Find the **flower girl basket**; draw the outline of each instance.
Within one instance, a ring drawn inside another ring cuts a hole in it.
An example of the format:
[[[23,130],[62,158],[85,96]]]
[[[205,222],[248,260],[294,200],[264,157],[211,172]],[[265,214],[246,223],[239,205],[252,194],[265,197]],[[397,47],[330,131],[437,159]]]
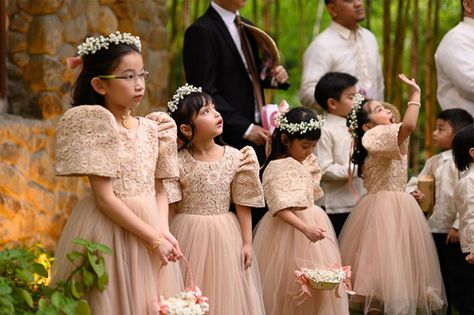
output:
[[[340,298],[337,288],[342,284],[348,294],[352,295],[356,294],[352,289],[350,280],[351,274],[350,266],[342,266],[336,263],[330,269],[324,269],[308,268],[305,262],[305,266],[294,271],[296,277],[295,281],[300,285],[299,293],[294,299],[300,299],[299,304],[304,303],[307,299],[311,297],[311,288],[318,290],[335,290],[336,296]],[[310,240],[306,247],[304,255],[304,260],[307,261],[307,254],[309,247],[312,243]],[[322,241],[326,240],[331,242],[335,246],[337,247],[332,239],[326,236]]]
[[[209,310],[208,298],[203,296],[201,291],[195,284],[193,275],[189,261],[183,256],[182,259],[186,263],[187,271],[191,280],[191,288],[187,288],[183,291],[172,297],[166,299],[162,296],[158,294],[156,306],[158,307],[159,315],[205,315]]]

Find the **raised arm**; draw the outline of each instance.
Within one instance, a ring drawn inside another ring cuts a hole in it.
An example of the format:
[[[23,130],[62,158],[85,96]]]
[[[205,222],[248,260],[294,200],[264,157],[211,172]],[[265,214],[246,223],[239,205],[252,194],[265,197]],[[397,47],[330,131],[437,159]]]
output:
[[[409,86],[411,95],[410,96],[406,112],[405,112],[398,136],[398,144],[401,145],[416,128],[419,112],[421,105],[420,100],[421,90],[414,79],[409,79],[403,74],[399,74],[399,79],[401,80]]]

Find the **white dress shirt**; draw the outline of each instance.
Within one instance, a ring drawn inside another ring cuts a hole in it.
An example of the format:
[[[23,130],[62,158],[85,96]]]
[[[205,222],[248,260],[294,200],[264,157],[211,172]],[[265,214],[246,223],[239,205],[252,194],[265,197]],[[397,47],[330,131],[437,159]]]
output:
[[[460,222],[460,226],[459,230],[460,234],[460,240],[462,252],[467,253],[474,253],[474,163],[470,163],[469,169],[460,179],[455,192],[455,201],[456,207],[459,212]]]
[[[382,101],[384,98],[384,83],[377,43],[374,35],[367,29],[360,27],[354,32],[333,21],[322,33],[315,37],[310,45],[306,50],[304,55],[302,81],[299,93],[299,97],[303,105],[314,108],[318,108],[317,104],[314,98],[315,87],[321,77],[328,72],[344,72],[356,76],[359,80],[356,88],[365,90],[368,97]],[[361,60],[366,60],[362,65],[358,64]],[[356,43],[357,38],[363,43]],[[359,56],[362,52],[365,56]],[[364,77],[359,77],[364,73]],[[363,47],[363,50],[357,48]]]
[[[439,45],[435,54],[435,59],[437,70],[437,76],[438,84],[437,95],[438,101],[442,109],[457,108],[462,108],[474,115],[474,19],[465,17],[463,21],[453,28],[444,36]]]
[[[406,192],[412,192],[417,188],[419,176],[425,175],[429,175],[434,178],[435,190],[435,203],[431,214],[428,219],[428,223],[432,233],[448,233],[451,227],[457,228],[457,223],[455,224],[457,210],[454,204],[454,192],[455,188],[458,183],[458,172],[453,159],[452,150],[446,150],[428,159],[419,175],[410,179],[407,185]]]
[[[322,173],[322,177],[320,185],[324,192],[324,197],[318,200],[317,204],[325,207],[326,212],[330,214],[343,213],[350,212],[360,196],[364,194],[362,179],[355,174],[353,178],[353,187],[356,192],[356,196],[353,192],[348,181],[348,172],[352,143],[352,137],[346,126],[346,118],[328,113],[324,124],[321,131],[321,137],[316,147],[315,152],[319,159],[319,163]]]

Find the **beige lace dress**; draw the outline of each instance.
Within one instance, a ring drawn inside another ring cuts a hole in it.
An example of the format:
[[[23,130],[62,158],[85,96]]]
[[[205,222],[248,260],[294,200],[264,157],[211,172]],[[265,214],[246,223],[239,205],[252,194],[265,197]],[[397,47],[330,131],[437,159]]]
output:
[[[178,176],[178,163],[176,149],[176,127],[173,120],[164,113],[154,113],[145,118],[139,117],[139,126],[137,130],[128,130],[118,126],[114,117],[108,110],[101,106],[82,105],[68,110],[59,121],[57,133],[55,173],[59,176],[74,176],[97,175],[111,178],[114,192],[132,211],[144,221],[158,229],[160,224],[160,218],[155,199],[155,178],[170,178]],[[107,289],[101,293],[97,291],[92,292],[88,298],[93,314],[119,314],[124,315],[155,314],[154,300],[158,293],[158,285],[157,281],[160,264],[158,257],[149,255],[147,244],[110,220],[96,205],[92,196],[87,196],[79,202],[72,212],[65,226],[55,252],[52,278],[53,284],[60,280],[65,280],[74,268],[67,258],[67,253],[78,249],[72,242],[74,238],[78,237],[105,244],[112,249],[113,255],[104,255],[109,279]],[[169,263],[161,272],[159,293],[167,296],[176,294],[183,288],[178,264]]]
[[[241,151],[225,145],[225,151],[221,158],[213,162],[205,162],[194,159],[187,149],[178,152],[180,163],[180,174],[179,181],[168,181],[165,186],[168,192],[169,202],[176,202],[177,213],[172,220],[170,225],[171,231],[178,241],[184,254],[190,262],[192,276],[185,263],[180,264],[186,287],[190,287],[194,281],[209,299],[210,315],[254,315],[265,314],[262,298],[260,280],[257,263],[254,258],[251,268],[243,269],[242,236],[239,223],[235,214],[229,211],[231,203],[252,207],[262,207],[264,203],[262,187],[258,175],[259,164],[254,150],[250,147],[245,147]]]
[[[298,296],[300,287],[295,281],[295,271],[301,267],[323,269],[327,270],[336,265],[341,265],[341,259],[334,230],[326,213],[319,207],[314,205],[314,201],[322,197],[323,193],[319,185],[321,174],[316,155],[310,155],[303,164],[290,157],[271,161],[265,169],[263,176],[263,183],[265,198],[269,209],[258,225],[255,233],[254,246],[260,268],[262,285],[265,307],[267,314],[278,315],[336,314],[340,315],[349,314],[348,301],[347,295],[342,286],[332,290],[311,290],[311,297],[299,306]],[[275,215],[277,212],[291,207],[297,216],[308,224],[317,225],[325,230],[326,239],[311,243],[304,234]],[[341,297],[337,298],[335,290]]]
[[[367,131],[361,140],[368,153],[364,165],[364,185],[368,193],[362,197],[353,209],[341,232],[340,245],[343,264],[352,265],[353,289],[358,294],[351,299],[351,307],[358,308],[366,312],[377,310],[385,314],[443,314],[446,303],[446,299],[435,246],[426,220],[418,204],[412,196],[404,191],[407,180],[407,141],[398,147],[398,133],[401,124],[379,125]]]

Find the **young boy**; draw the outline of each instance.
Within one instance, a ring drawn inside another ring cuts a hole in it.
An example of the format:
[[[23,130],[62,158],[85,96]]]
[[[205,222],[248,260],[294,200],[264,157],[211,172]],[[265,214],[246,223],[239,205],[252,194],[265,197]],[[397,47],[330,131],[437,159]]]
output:
[[[357,78],[349,74],[338,72],[329,72],[322,76],[316,87],[314,95],[317,103],[327,112],[327,119],[321,131],[321,137],[315,150],[322,172],[321,187],[324,192],[324,197],[317,202],[327,213],[334,227],[337,236],[338,236],[347,217],[360,196],[365,192],[362,186],[362,181],[355,172],[353,176],[352,187],[348,180],[348,173],[352,143],[352,137],[346,125],[346,118],[352,106],[352,99],[357,92],[356,88]]]
[[[442,111],[438,115],[436,121],[436,128],[433,134],[433,144],[442,151],[427,160],[424,167],[418,176],[411,178],[407,186],[407,190],[419,201],[426,197],[417,189],[418,177],[428,175],[433,177],[435,185],[435,202],[432,212],[429,216],[428,221],[437,249],[448,301],[448,307],[453,306],[459,309],[459,298],[462,294],[459,291],[458,279],[462,279],[463,276],[459,273],[460,265],[465,262],[460,248],[459,241],[458,224],[456,220],[456,209],[454,203],[454,190],[457,185],[459,179],[458,172],[453,159],[452,150],[452,141],[457,132],[466,126],[473,123],[473,117],[466,111],[462,109],[456,108]]]

